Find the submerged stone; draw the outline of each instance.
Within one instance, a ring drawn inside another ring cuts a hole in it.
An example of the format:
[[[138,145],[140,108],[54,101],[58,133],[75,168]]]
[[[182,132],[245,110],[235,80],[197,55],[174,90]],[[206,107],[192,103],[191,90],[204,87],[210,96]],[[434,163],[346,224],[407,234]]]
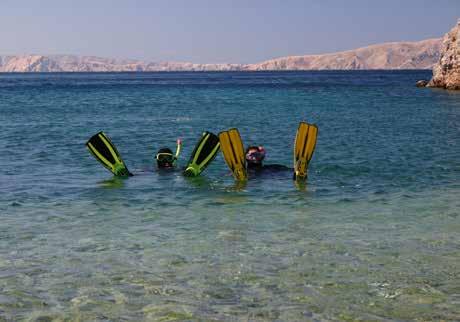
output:
[[[419,87],[426,87],[428,83],[428,81],[426,80],[420,80],[416,82],[416,86]]]

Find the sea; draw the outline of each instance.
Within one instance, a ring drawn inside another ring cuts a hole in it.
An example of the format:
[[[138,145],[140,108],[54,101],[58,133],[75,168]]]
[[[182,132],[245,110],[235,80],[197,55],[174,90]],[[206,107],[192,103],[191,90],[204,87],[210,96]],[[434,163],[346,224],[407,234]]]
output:
[[[431,71],[205,72],[111,73],[60,73],[0,74],[0,321],[440,321],[460,321],[460,92],[414,87],[417,80],[431,78]],[[245,145],[263,145],[267,151],[266,164],[293,165],[293,146],[297,128],[300,121],[318,124],[319,133],[306,184],[295,184],[290,171],[250,177],[245,184],[235,182],[220,153],[200,177],[186,178],[181,172],[203,131],[219,132],[236,126]],[[134,176],[127,179],[114,178],[86,149],[85,141],[100,130],[110,137]],[[168,146],[174,151],[177,138],[183,139],[183,148],[176,171],[158,171],[154,160],[157,149]]]

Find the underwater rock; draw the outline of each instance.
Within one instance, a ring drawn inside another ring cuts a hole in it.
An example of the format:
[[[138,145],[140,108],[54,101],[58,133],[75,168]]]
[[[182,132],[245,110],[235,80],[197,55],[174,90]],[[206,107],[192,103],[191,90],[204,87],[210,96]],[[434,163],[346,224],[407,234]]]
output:
[[[426,80],[420,80],[416,82],[416,86],[419,87],[426,87],[428,83],[428,81]]]

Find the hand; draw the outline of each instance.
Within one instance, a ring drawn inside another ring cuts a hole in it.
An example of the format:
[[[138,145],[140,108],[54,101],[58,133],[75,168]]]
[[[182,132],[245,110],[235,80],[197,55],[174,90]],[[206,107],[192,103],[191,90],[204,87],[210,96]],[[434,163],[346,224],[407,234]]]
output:
[[[180,139],[181,138],[177,139],[177,145],[181,145],[182,144],[182,140]]]

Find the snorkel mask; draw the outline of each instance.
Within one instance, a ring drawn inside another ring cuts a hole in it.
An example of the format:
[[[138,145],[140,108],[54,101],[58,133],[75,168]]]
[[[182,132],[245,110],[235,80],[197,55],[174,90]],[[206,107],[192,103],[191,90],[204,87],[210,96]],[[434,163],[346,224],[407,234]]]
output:
[[[176,160],[176,159],[172,152],[169,148],[163,148],[158,151],[158,152],[156,156],[157,164],[159,168],[169,168],[173,167]]]

